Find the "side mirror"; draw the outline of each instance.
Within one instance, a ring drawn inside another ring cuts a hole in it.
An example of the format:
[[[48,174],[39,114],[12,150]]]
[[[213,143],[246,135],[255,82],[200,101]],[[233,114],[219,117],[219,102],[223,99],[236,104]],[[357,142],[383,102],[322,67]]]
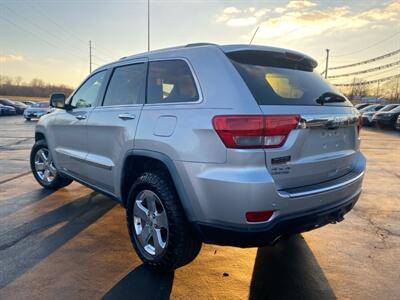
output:
[[[56,108],[61,109],[65,109],[65,103],[66,97],[64,93],[53,93],[50,97],[50,106]]]

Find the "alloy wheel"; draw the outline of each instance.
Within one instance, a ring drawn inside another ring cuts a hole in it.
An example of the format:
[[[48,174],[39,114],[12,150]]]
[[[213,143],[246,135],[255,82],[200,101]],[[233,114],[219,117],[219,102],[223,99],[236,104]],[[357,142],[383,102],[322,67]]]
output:
[[[42,148],[37,151],[37,152],[35,156],[35,162],[34,160],[35,169],[36,173],[40,179],[41,180],[46,184],[50,184],[55,178],[57,174],[57,172],[49,150],[46,148]]]
[[[143,190],[136,197],[133,210],[134,232],[138,241],[139,241],[140,245],[146,252],[152,256],[159,256],[166,248],[168,240],[169,232],[167,214],[163,204],[158,196],[153,192],[149,190]]]

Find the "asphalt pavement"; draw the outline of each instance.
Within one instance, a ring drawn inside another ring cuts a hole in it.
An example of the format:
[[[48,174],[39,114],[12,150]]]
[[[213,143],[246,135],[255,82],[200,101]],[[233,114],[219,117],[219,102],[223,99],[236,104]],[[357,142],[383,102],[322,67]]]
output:
[[[246,249],[205,245],[194,262],[174,272],[161,274],[144,267],[132,248],[128,236],[123,208],[109,198],[76,183],[56,192],[45,191],[35,181],[29,170],[29,152],[32,144],[35,122],[27,122],[20,116],[10,117],[0,117],[0,299],[215,299],[400,299],[400,133],[369,129],[362,130],[362,149],[368,160],[367,172],[364,181],[364,191],[353,211],[346,215],[343,222],[293,237],[272,247]]]

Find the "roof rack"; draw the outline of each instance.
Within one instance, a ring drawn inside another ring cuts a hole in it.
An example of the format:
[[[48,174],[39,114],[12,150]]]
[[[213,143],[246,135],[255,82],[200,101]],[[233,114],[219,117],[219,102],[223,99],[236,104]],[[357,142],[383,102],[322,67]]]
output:
[[[199,42],[201,43],[194,43],[188,44],[185,46],[183,47],[192,47],[205,46],[207,45],[218,46],[217,44],[213,43]]]

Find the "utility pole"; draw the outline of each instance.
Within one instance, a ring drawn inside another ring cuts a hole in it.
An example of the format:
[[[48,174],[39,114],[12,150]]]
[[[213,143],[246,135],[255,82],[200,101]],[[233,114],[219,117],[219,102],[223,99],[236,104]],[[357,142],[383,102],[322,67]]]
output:
[[[326,50],[326,63],[325,70],[325,74],[324,75],[326,80],[328,77],[328,68],[329,52],[331,50],[327,49]]]
[[[148,25],[147,23],[148,31],[147,29],[148,37],[147,36],[148,44],[148,51],[150,51],[150,0],[148,0],[147,3],[147,12],[148,14],[147,19]]]
[[[377,85],[376,94],[376,98],[380,97],[379,96],[380,88],[380,82],[378,81]]]
[[[89,71],[91,74],[92,70],[92,44],[90,39],[89,41]]]

